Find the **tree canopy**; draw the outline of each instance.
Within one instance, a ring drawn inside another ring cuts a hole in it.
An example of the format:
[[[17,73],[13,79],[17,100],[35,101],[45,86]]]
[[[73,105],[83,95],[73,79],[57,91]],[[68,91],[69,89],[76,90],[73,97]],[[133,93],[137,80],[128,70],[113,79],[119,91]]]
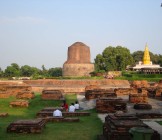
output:
[[[46,69],[44,65],[42,65],[42,70],[35,67],[32,67],[28,65],[21,66],[21,67],[17,64],[16,63],[12,63],[9,67],[8,65],[7,67],[4,71],[4,73],[0,67],[0,77],[21,77],[19,76],[28,77],[38,78],[49,77],[55,77],[62,76],[62,68],[57,68],[59,67],[54,68]]]
[[[103,52],[102,51],[102,55],[100,54],[97,55],[95,59],[95,70],[97,71],[101,70],[110,71],[118,70],[116,71],[125,70],[127,65],[129,65],[133,64],[134,61],[133,58],[130,53],[130,50],[124,47],[120,46],[114,47],[110,46],[106,48],[105,48]]]
[[[58,67],[54,68],[50,68],[48,72],[49,74],[49,76],[53,77],[57,77],[62,76],[62,68]]]

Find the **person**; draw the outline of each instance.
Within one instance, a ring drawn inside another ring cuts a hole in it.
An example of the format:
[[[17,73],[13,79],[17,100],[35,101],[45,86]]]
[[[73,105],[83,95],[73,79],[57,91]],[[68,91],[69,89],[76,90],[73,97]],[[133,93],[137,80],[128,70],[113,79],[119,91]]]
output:
[[[62,117],[62,112],[58,109],[57,109],[53,112],[53,116],[58,117]]]
[[[64,99],[62,106],[63,110],[68,111],[68,105]]]
[[[74,106],[76,110],[79,110],[79,105],[78,101],[76,101]]]
[[[69,112],[75,112],[75,108],[74,103],[71,103],[70,107],[69,108]]]

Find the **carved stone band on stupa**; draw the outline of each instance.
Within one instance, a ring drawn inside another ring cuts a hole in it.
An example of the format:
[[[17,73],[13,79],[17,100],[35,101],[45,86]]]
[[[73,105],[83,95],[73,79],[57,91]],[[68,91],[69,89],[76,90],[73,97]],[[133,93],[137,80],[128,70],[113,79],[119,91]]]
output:
[[[77,42],[73,44],[69,47],[68,48],[68,57],[66,62],[64,63],[63,68],[63,76],[66,77],[75,77],[86,76],[90,76],[90,74],[89,73],[94,71],[94,63],[93,65],[90,61],[90,48],[88,46],[81,42]]]

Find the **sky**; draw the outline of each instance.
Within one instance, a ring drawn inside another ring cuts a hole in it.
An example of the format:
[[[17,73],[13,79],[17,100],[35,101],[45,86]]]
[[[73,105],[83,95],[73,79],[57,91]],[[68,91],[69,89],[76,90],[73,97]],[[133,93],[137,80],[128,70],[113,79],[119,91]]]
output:
[[[106,47],[111,46],[115,47],[118,45],[128,48],[131,53],[140,50],[144,50],[146,44],[147,42],[150,51],[155,54],[162,54],[162,8],[161,6],[162,0],[0,0],[0,67],[3,70],[12,63],[16,63],[20,66],[27,65],[34,67],[41,68],[43,64],[47,69],[55,67],[62,67],[64,62],[67,60],[67,51],[69,46],[76,42],[82,42],[90,47],[91,55],[91,62],[93,62],[97,54],[101,54]]]

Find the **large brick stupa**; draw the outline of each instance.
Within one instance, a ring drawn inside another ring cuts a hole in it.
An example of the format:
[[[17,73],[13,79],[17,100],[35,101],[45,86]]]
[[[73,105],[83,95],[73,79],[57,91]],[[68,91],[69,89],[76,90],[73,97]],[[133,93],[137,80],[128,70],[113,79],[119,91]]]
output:
[[[90,48],[88,46],[81,42],[77,42],[73,44],[69,47],[68,48],[68,56],[67,60],[63,65],[63,76],[66,77],[77,77],[86,76],[90,76],[90,74],[89,73],[94,71],[94,63],[93,65],[90,61]]]

